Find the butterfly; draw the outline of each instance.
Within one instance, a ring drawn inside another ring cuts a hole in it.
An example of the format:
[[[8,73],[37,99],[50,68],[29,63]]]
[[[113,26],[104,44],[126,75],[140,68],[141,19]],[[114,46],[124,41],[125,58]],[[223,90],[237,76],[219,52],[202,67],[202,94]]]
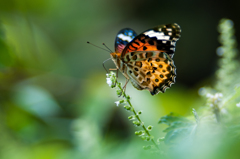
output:
[[[164,93],[166,89],[171,87],[171,85],[175,83],[176,73],[176,67],[174,64],[173,57],[175,50],[175,46],[180,37],[181,29],[179,25],[175,23],[172,24],[162,25],[149,29],[138,35],[137,35],[135,31],[129,28],[122,29],[118,33],[115,40],[115,52],[110,53],[110,55],[117,68],[127,79],[131,81],[132,85],[139,90],[149,90],[152,96],[160,92]]]

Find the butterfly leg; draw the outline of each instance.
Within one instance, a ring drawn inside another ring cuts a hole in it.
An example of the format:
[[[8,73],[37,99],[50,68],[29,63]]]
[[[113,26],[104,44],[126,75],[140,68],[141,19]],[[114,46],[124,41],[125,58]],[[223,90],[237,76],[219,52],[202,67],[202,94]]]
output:
[[[106,65],[104,65],[106,61],[110,60],[112,58],[110,58],[106,60],[102,63],[104,68],[108,74],[108,71],[105,66]]]
[[[123,91],[125,94],[127,84],[129,81],[130,80],[126,78],[126,82],[124,86],[123,87]]]

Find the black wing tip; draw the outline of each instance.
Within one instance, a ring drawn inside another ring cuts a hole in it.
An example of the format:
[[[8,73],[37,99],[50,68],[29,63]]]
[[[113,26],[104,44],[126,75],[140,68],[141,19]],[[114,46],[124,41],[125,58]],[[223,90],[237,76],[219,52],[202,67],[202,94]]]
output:
[[[153,96],[159,93],[159,92],[163,93],[167,90],[165,89],[161,89],[164,87],[158,88],[160,87],[154,87],[153,91],[150,91],[151,95]]]

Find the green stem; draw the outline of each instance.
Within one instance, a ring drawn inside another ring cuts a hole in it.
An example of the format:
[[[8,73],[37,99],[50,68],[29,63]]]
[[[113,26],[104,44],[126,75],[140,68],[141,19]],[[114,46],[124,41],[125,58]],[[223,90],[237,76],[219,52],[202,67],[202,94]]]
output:
[[[219,109],[218,105],[214,105],[214,113],[216,117],[217,122],[220,123],[221,121],[220,113],[220,109]]]
[[[144,124],[142,124],[142,122],[139,116],[136,112],[130,101],[130,98],[128,97],[127,96],[122,88],[120,84],[117,84],[122,93],[123,96],[126,100],[129,105],[132,109],[132,111],[136,117],[139,122],[140,122],[142,127],[146,133],[149,137],[152,142],[157,149],[159,149],[158,145],[157,145],[153,139],[152,137],[151,139],[151,136],[149,132],[146,128]]]

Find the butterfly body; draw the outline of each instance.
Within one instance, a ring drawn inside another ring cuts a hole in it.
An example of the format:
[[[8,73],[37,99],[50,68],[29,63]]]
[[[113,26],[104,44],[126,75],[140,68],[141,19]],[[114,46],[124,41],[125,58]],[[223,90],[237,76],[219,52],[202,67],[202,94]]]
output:
[[[131,29],[127,28],[120,31],[117,35],[115,43],[115,52],[110,53],[112,59],[116,66],[125,77],[130,80],[134,87],[140,90],[144,89],[149,90],[152,95],[154,95],[160,92],[165,92],[167,88],[171,87],[171,85],[175,83],[176,73],[176,68],[172,59],[173,55],[175,51],[175,45],[180,36],[180,26],[175,23],[173,24],[164,25],[151,29],[150,29],[137,36],[135,32]]]

